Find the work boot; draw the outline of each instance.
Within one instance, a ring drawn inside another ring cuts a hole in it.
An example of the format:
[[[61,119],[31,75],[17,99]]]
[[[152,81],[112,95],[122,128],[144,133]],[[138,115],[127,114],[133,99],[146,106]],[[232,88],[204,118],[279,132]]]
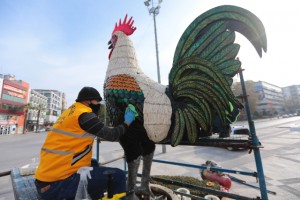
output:
[[[150,198],[154,198],[155,197],[153,193],[151,191],[149,183],[150,183],[150,175],[152,162],[154,154],[154,152],[151,153],[145,156],[143,156],[143,166],[141,182],[141,186],[137,188],[136,192],[138,195],[142,195],[147,196]]]
[[[128,193],[127,198],[129,200],[139,200],[135,193],[136,191],[136,185],[138,169],[139,169],[140,159],[141,158],[140,155],[137,159],[128,163],[128,171],[127,188]]]

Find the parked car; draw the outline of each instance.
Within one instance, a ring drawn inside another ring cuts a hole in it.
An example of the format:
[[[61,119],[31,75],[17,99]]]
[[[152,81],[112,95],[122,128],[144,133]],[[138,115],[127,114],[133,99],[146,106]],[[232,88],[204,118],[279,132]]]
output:
[[[232,138],[239,136],[239,137],[243,137],[248,138],[250,136],[250,132],[248,128],[244,126],[240,125],[231,125],[231,128],[230,137],[234,137]],[[241,148],[231,147],[225,147],[229,150],[237,150]]]
[[[45,132],[47,130],[44,128],[42,128],[37,131],[38,132]]]
[[[244,126],[240,125],[233,125],[235,126],[231,126],[231,135],[245,135],[249,136],[250,134],[250,132],[248,128]]]

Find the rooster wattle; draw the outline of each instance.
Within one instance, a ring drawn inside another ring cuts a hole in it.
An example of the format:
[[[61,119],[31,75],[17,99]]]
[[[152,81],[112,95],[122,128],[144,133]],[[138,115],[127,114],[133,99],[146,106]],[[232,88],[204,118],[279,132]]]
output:
[[[240,7],[226,5],[214,8],[197,17],[187,28],[178,42],[173,60],[173,65],[169,75],[169,86],[164,86],[154,81],[144,74],[138,64],[134,47],[129,37],[136,29],[131,18],[127,21],[127,16],[115,26],[110,43],[111,51],[109,57],[109,64],[107,69],[104,87],[104,94],[111,123],[115,125],[122,123],[124,112],[128,104],[134,104],[139,116],[131,126],[120,142],[125,151],[125,155],[128,165],[128,189],[150,195],[149,186],[150,172],[155,143],[170,143],[173,147],[178,145],[185,139],[191,144],[201,137],[210,135],[216,130],[225,129],[238,115],[243,106],[237,99],[231,91],[232,79],[241,69],[241,62],[236,58],[240,46],[234,42],[236,31],[245,36],[253,45],[260,56],[262,56],[262,49],[266,52],[267,44],[265,30],[263,24],[254,14]],[[143,174],[140,188],[135,187],[140,156],[143,156]]]

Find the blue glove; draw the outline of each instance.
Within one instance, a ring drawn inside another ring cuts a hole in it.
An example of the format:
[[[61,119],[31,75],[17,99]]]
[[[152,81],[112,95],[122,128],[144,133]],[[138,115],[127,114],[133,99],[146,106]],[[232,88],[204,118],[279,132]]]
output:
[[[127,107],[127,109],[126,109],[124,117],[126,125],[127,124],[131,124],[135,119],[135,114],[131,109]]]

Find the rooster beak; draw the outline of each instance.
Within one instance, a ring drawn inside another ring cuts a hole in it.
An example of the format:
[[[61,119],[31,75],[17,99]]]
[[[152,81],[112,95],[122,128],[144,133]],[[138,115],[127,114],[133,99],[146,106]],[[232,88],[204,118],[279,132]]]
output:
[[[109,47],[108,48],[108,49],[112,49],[113,48],[113,44],[111,40],[108,42]]]
[[[115,35],[113,35],[111,39],[108,43],[109,46],[108,49],[111,49],[109,54],[109,58],[110,60],[110,56],[112,55],[112,53],[117,41],[117,36]]]
[[[115,35],[114,34],[108,43],[109,47],[108,49],[113,49],[117,41],[117,36]]]

